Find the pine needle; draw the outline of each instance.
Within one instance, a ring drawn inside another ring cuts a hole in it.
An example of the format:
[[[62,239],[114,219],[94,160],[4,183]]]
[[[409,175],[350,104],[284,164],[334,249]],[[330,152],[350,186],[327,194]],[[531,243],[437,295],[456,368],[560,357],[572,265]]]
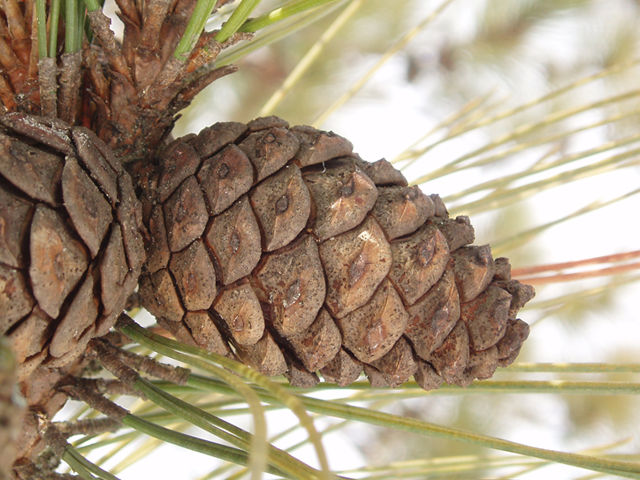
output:
[[[225,66],[237,62],[249,54],[275,42],[281,40],[315,22],[332,12],[342,4],[339,2],[332,2],[317,8],[311,11],[306,11],[293,16],[288,17],[277,24],[259,31],[251,42],[245,42],[233,48],[228,49],[222,52],[219,56],[216,63],[217,66]]]
[[[446,439],[472,444],[564,464],[629,478],[640,478],[640,464],[632,462],[612,460],[532,447],[488,436],[466,432],[452,428],[437,425],[419,420],[348,405],[341,404],[335,401],[327,401],[303,396],[299,397],[309,411],[344,419],[356,420],[364,423]],[[490,385],[497,385],[499,389],[506,388],[507,384],[490,381],[468,387],[467,391],[472,391],[476,388],[486,389]],[[575,385],[576,389],[584,393],[584,388],[595,388],[594,382],[587,385]],[[265,392],[261,397],[267,401],[278,402],[275,398]],[[640,392],[640,384],[631,385],[632,392],[636,393]],[[549,382],[547,388],[552,389],[557,389],[559,385]],[[610,385],[603,384],[603,387],[613,391]],[[569,384],[565,382],[561,385],[567,389]],[[534,391],[540,391],[537,386]],[[420,392],[424,395],[429,392]]]
[[[388,61],[398,53],[418,34],[425,28],[438,18],[445,8],[451,4],[454,0],[446,0],[421,22],[407,33],[389,49],[385,53],[376,63],[376,64],[365,73],[342,95],[329,107],[311,123],[317,128],[321,127],[334,112],[347,102],[358,92],[359,92],[375,73]]]
[[[518,233],[514,233],[511,237],[496,240],[491,242],[493,255],[502,256],[503,252],[507,251],[523,245],[535,239],[537,236],[553,227],[583,215],[614,204],[618,202],[640,193],[640,188],[607,201],[595,201],[578,210],[558,219]]]
[[[340,0],[292,0],[273,10],[258,17],[247,20],[237,31],[241,32],[253,33],[259,30],[299,14],[316,9],[325,5]]]
[[[341,14],[337,17],[300,61],[299,61],[294,69],[282,83],[278,90],[272,95],[259,112],[258,116],[267,116],[272,114],[285,97],[295,86],[304,75],[318,59],[324,50],[325,46],[336,36],[339,31],[353,16],[367,0],[353,0]]]

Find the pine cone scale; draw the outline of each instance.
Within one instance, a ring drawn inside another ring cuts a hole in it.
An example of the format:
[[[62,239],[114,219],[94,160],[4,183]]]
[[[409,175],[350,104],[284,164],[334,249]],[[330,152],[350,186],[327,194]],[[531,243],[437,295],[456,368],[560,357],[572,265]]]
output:
[[[35,209],[30,235],[30,252],[31,264],[29,270],[29,274],[32,281],[34,294],[41,308],[53,318],[57,318],[65,298],[76,286],[89,264],[89,257],[86,249],[69,231],[64,221],[56,211],[39,203]]]
[[[299,147],[299,142],[296,136],[287,129],[277,126],[264,131],[259,131],[249,134],[249,136],[239,144],[239,148],[245,153],[254,166],[257,182],[261,181],[279,170],[290,160],[293,158]]]
[[[49,340],[50,335],[48,331],[51,330],[49,318],[38,306],[35,306],[27,318],[20,323],[13,332],[12,337],[12,345],[16,359],[19,364],[23,364],[27,358],[42,352],[46,342]]]
[[[222,285],[228,285],[250,274],[259,262],[262,254],[260,229],[247,196],[243,196],[228,209],[210,221],[204,236],[206,244],[213,256]]]
[[[191,176],[185,180],[171,196],[164,205],[164,215],[170,252],[177,252],[185,248],[193,241],[201,237],[209,219],[203,194],[195,178]]]
[[[443,234],[434,226],[426,224],[416,232],[407,237],[391,242],[392,267],[389,273],[389,277],[406,305],[413,305],[440,279],[447,265],[449,258],[449,248]]]
[[[2,188],[0,191],[0,263],[16,268],[23,268],[26,264],[25,238],[27,238],[30,224],[31,217],[33,212],[32,206],[26,201]]]
[[[113,207],[115,207],[119,197],[117,183],[118,179],[118,175],[122,170],[115,158],[109,158],[113,155],[104,155],[104,149],[100,149],[97,144],[101,143],[99,139],[93,133],[88,130],[79,127],[73,130],[72,135],[75,144],[78,150],[79,157]]]
[[[229,332],[235,342],[242,345],[253,345],[261,339],[264,333],[265,323],[261,306],[257,296],[248,281],[240,282],[223,289],[218,296],[213,305],[215,311],[223,323],[223,328]],[[215,328],[214,324],[211,328]]]
[[[343,338],[343,345],[359,360],[365,363],[369,363],[385,355],[394,345],[405,330],[408,319],[408,315],[404,309],[400,297],[390,283],[385,278],[380,284],[370,301],[363,306],[336,320],[337,324],[340,328]]]
[[[453,271],[448,268],[439,280],[426,294],[407,310],[411,317],[404,333],[413,345],[417,355],[427,362],[432,352],[439,347],[455,326],[460,317],[460,304],[458,292],[455,286]]]
[[[429,360],[439,374],[447,383],[452,384],[457,383],[458,379],[464,372],[469,360],[469,337],[467,328],[464,322],[458,321],[454,328],[447,336],[442,344],[430,355]]]
[[[264,250],[270,252],[285,246],[295,239],[306,225],[310,212],[310,196],[303,181],[299,168],[294,165],[290,165],[258,184],[249,196],[251,204],[263,233],[264,241]]]
[[[88,176],[80,167],[73,157],[66,161],[62,176],[62,185],[63,199],[76,230],[89,249],[93,259],[98,254],[102,242],[107,232],[112,219],[111,206]]]
[[[385,278],[391,267],[391,249],[381,229],[375,220],[367,216],[361,225],[352,230],[331,238],[320,244],[319,251],[327,280],[328,289],[326,301],[327,308],[334,317],[339,318],[364,305],[373,295],[380,282]]]
[[[205,159],[210,157],[222,150],[225,146],[234,144],[248,129],[247,125],[239,122],[220,122],[204,129],[197,135],[187,141],[196,151],[201,158]]]
[[[59,202],[58,193],[62,171],[64,163],[58,156],[24,143],[0,133],[0,174],[21,191],[26,192],[33,198],[53,206]]]
[[[216,296],[216,277],[213,265],[201,239],[197,240],[184,250],[173,255],[168,269],[173,275],[185,307],[189,311],[206,310],[210,308]]]
[[[94,294],[94,289],[95,283],[92,269],[89,269],[85,278],[76,295],[70,305],[67,313],[63,318],[52,337],[49,352],[53,357],[60,357],[71,350],[78,342],[79,338],[83,332],[97,320],[99,303]]]
[[[158,197],[161,202],[165,202],[170,195],[176,190],[183,180],[196,173],[196,170],[200,163],[200,158],[192,147],[186,144],[179,144],[176,148],[172,149],[166,160],[163,170],[158,179]]]
[[[19,134],[67,155],[73,155],[74,153],[68,133],[68,126],[63,122],[59,120],[46,117],[37,117],[20,113],[15,113],[0,117],[0,124],[4,125],[8,129]]]
[[[122,312],[122,307],[118,308],[120,301],[122,291],[122,287],[125,283],[126,278],[129,273],[129,268],[124,247],[122,233],[120,225],[113,225],[105,251],[103,261],[100,266],[100,272],[102,291],[101,298],[105,315],[109,315],[115,311]]]
[[[262,302],[270,306],[268,317],[273,327],[283,336],[287,338],[298,335],[307,329],[314,321],[325,299],[326,291],[322,267],[318,253],[318,248],[312,237],[305,235],[291,245],[276,252],[265,255],[264,259],[255,269],[252,277],[254,289]]]
[[[234,203],[237,198],[247,193],[253,184],[253,167],[247,156],[235,144],[231,144],[218,154],[205,160],[198,174],[198,178],[206,197],[210,215],[218,215]]]
[[[473,300],[461,305],[461,318],[466,324],[469,330],[473,349],[477,351],[483,351],[495,345],[504,335],[506,330],[510,304],[511,304],[512,297],[509,293],[502,289],[493,285],[489,285],[484,292],[479,295]]]
[[[4,313],[0,318],[0,331],[8,331],[13,325],[30,312],[35,302],[35,300],[29,291],[26,275],[20,270],[12,268],[6,267],[0,263],[0,306]]]
[[[119,201],[116,212],[116,219],[121,226],[121,230],[126,257],[132,277],[135,277],[136,282],[145,261],[146,256],[143,239],[143,232],[146,233],[143,224],[143,217],[140,203],[137,198],[134,189],[131,177],[128,175],[121,175],[118,179],[118,189]]]
[[[337,354],[341,347],[342,339],[340,331],[331,317],[324,308],[322,308],[313,323],[303,332],[287,339],[290,345],[291,345],[296,357],[301,361],[306,369],[311,372],[315,372],[324,368]]]
[[[303,178],[312,199],[313,211],[313,234],[320,243],[328,239],[346,232],[358,226],[364,219],[366,215],[374,206],[378,196],[378,192],[373,181],[356,168],[352,162],[345,162],[344,166],[338,166],[330,170],[322,171],[311,171],[305,174]]]
[[[414,357],[413,351],[407,341],[400,337],[391,350],[379,359],[373,361],[369,364],[365,363],[364,366],[365,371],[371,382],[372,386],[387,387],[395,388],[407,382],[418,371],[418,366]]]
[[[155,205],[152,210],[150,216],[147,221],[147,226],[150,236],[150,240],[146,247],[146,260],[143,266],[143,270],[152,274],[163,268],[167,268],[171,255],[169,248],[167,232],[165,225],[163,209],[161,205]]]

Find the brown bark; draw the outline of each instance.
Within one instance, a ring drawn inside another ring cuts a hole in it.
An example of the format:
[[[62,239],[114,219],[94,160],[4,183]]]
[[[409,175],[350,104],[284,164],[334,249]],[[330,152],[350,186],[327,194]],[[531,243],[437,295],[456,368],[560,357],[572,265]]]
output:
[[[75,124],[78,116],[81,98],[81,93],[80,89],[82,81],[82,74],[81,70],[82,62],[82,51],[78,51],[71,53],[66,53],[61,56],[61,66],[59,82],[60,86],[58,108],[60,118],[71,125]]]
[[[58,89],[57,76],[58,70],[55,58],[46,57],[41,60],[38,65],[41,106],[42,115],[44,116],[57,117],[57,87]]]

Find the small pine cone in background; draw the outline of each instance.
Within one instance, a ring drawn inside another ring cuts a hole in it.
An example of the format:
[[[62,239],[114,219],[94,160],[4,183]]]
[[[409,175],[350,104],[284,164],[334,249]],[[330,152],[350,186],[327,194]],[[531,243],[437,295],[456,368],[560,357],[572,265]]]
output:
[[[66,396],[55,391],[52,386],[65,374],[79,371],[83,364],[83,354],[89,339],[106,334],[123,310],[127,299],[135,289],[145,256],[143,239],[141,205],[135,195],[132,180],[102,141],[86,128],[68,126],[59,120],[14,113],[0,117],[0,309],[0,335],[8,337],[18,363],[17,378],[21,392],[29,405],[38,405],[52,417],[65,403]],[[28,455],[38,438],[36,428],[22,427],[24,434],[18,449],[20,455]]]
[[[423,194],[418,187],[409,187],[404,177],[384,159],[370,164],[352,153],[352,143],[335,134],[304,126],[290,128],[287,122],[273,116],[244,123],[222,122],[170,144],[152,167],[141,168],[135,175],[142,190],[143,214],[150,238],[140,283],[140,301],[175,338],[221,354],[234,357],[270,376],[284,374],[294,386],[315,386],[320,371],[325,380],[347,386],[365,372],[373,386],[399,386],[413,376],[423,389],[437,388],[443,381],[467,387],[473,380],[490,378],[497,367],[512,363],[528,334],[529,326],[517,318],[518,311],[534,294],[533,288],[510,279],[510,266],[506,258],[493,259],[489,246],[473,246],[474,231],[467,217],[450,218],[439,196]]]

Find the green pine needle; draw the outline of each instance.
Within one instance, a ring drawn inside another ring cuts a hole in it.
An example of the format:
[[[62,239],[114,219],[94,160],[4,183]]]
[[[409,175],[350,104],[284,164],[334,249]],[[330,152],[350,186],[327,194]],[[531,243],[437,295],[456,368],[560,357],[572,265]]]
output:
[[[96,478],[92,475],[96,475],[98,479],[109,480],[119,480],[118,478],[89,461],[85,458],[71,446],[68,446],[62,459],[86,480],[91,480]]]
[[[179,60],[183,61],[187,60],[197,41],[203,31],[207,20],[216,5],[216,0],[198,0],[195,8],[183,35],[174,53],[174,57]]]
[[[217,59],[216,65],[221,66],[228,65],[237,62],[251,53],[286,38],[294,33],[299,31],[318,21],[325,16],[331,13],[343,3],[340,2],[330,2],[313,10],[300,13],[294,16],[291,16],[271,26],[258,31],[251,42],[244,42],[236,46],[222,52]]]
[[[247,32],[252,33],[281,21],[295,15],[298,15],[305,12],[339,0],[292,0],[283,6],[273,10],[258,17],[245,22],[238,28],[237,32]]]
[[[224,42],[230,38],[235,33],[236,33],[245,22],[253,11],[259,4],[262,0],[242,0],[231,16],[223,26],[215,37],[218,42]]]
[[[208,441],[168,429],[146,421],[134,415],[129,414],[122,420],[124,424],[136,430],[169,443],[209,456],[228,461],[240,465],[249,466],[249,454],[242,450]],[[268,467],[267,472],[282,476],[282,472],[274,468]]]
[[[78,38],[80,35],[81,26],[78,17],[78,0],[65,0],[65,53],[73,53],[78,51]]]
[[[235,377],[212,363],[217,363],[224,367],[236,372],[270,392],[291,410],[299,419],[301,424],[307,431],[318,456],[322,468],[321,477],[328,479],[333,477],[329,470],[327,458],[319,435],[307,412],[297,398],[256,371],[231,359],[157,335],[144,329],[132,322],[126,322],[118,327],[121,332],[143,345],[167,356],[215,374],[233,386],[240,391],[247,389],[245,385],[237,381]],[[190,355],[179,353],[180,350]],[[267,437],[263,435],[263,439]]]
[[[53,57],[57,54],[58,47],[57,43],[58,37],[58,29],[60,13],[61,4],[61,0],[51,0],[50,21],[50,30],[49,43],[48,54]],[[40,19],[40,15],[38,13],[38,19]]]
[[[40,59],[48,57],[47,45],[46,24],[46,0],[36,0],[35,4],[36,8],[37,22],[37,29],[38,45],[39,57]]]
[[[300,395],[300,399],[304,404],[308,411],[330,416],[423,435],[466,443],[555,462],[628,478],[640,479],[640,463],[613,460],[533,447],[480,434],[476,434],[415,419],[372,410],[367,408],[352,406],[333,401],[322,400]],[[229,395],[234,393],[218,383],[214,383],[203,379],[189,383],[208,391],[216,391],[220,393],[226,390]],[[264,401],[279,403],[276,398],[265,392],[260,395]]]

